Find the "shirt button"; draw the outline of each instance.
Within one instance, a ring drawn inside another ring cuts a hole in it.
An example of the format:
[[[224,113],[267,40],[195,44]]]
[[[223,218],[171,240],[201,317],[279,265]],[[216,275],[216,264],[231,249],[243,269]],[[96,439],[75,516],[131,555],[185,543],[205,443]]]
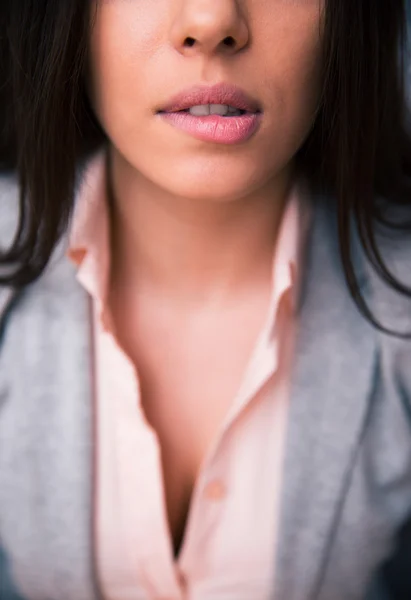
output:
[[[214,480],[209,483],[208,484],[205,489],[205,495],[207,499],[212,500],[221,500],[225,496],[226,492],[225,486],[222,482],[218,480]]]

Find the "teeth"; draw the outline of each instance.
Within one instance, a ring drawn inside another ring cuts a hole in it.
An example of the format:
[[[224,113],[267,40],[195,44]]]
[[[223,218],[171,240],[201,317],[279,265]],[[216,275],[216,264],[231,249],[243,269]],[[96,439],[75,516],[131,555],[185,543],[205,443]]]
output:
[[[207,116],[211,114],[223,116],[230,115],[240,116],[243,111],[227,105],[215,104],[208,105],[200,105],[189,108],[189,113],[194,116]]]

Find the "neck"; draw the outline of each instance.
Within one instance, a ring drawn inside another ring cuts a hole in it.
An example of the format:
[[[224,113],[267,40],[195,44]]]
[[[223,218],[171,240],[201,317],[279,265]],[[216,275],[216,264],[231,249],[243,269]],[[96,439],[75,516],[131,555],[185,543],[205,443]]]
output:
[[[156,186],[124,161],[118,153],[111,151],[108,163],[108,185],[111,202],[112,288],[133,290],[155,290],[180,303],[198,304],[223,303],[253,288],[270,285],[273,255],[282,215],[291,184],[291,169],[286,170],[271,180],[263,188],[231,201],[206,201],[199,197],[189,199],[174,196]]]

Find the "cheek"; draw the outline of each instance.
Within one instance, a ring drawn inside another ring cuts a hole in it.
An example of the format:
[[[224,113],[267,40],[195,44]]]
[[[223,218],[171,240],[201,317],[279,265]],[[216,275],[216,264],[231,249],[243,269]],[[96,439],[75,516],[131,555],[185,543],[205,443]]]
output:
[[[102,3],[98,10],[91,36],[89,50],[89,82],[90,94],[95,111],[103,126],[115,119],[120,121],[128,105],[133,108],[135,117],[139,105],[143,106],[148,103],[147,93],[150,88],[150,82],[147,77],[149,70],[144,68],[151,55],[149,47],[153,42],[151,36],[149,41],[148,25],[149,15],[143,20],[141,14],[136,19],[134,2],[110,2],[106,0],[100,0]]]
[[[282,120],[284,126],[297,134],[302,126],[302,136],[311,125],[318,105],[322,83],[321,79],[322,71],[322,45],[320,25],[318,18],[311,20],[308,27],[306,22],[299,25],[284,27],[279,34],[273,50],[269,55],[273,58],[265,65],[264,78],[268,96],[273,102],[273,118]]]
[[[314,35],[310,35],[307,40],[302,40],[300,45],[297,45],[293,53],[289,53],[290,61],[288,65],[287,60],[287,56],[283,57],[283,64],[290,77],[288,89],[291,97],[298,101],[306,102],[311,105],[317,101],[321,89],[322,57],[322,47],[317,31]],[[292,63],[291,61],[291,55],[293,58]]]

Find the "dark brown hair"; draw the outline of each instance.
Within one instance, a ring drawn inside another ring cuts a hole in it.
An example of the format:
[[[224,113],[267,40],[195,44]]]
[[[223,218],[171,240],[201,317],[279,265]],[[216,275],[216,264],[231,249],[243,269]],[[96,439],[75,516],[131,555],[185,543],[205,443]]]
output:
[[[383,197],[389,205],[411,206],[411,145],[405,88],[405,66],[407,37],[405,0],[325,0],[322,98],[312,131],[295,158],[314,184],[330,191],[337,205],[340,251],[348,286],[353,297],[366,316],[375,323],[360,294],[353,267],[350,248],[350,223],[354,217],[366,255],[387,284],[411,297],[411,292],[387,268],[377,246],[374,223],[381,217],[376,199]],[[73,207],[78,165],[107,139],[94,116],[86,95],[85,77],[90,26],[90,3],[84,0],[3,0],[0,12],[0,169],[17,173],[20,189],[19,225],[14,242],[0,257],[0,263],[12,268],[12,273],[0,278],[0,283],[23,287],[40,277],[58,241],[66,230]]]

